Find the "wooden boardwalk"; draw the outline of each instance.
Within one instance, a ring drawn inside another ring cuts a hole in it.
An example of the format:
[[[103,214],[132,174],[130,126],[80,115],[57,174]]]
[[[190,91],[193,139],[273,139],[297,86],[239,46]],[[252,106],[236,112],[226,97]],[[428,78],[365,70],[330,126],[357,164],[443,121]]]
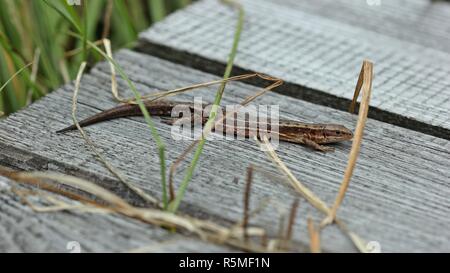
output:
[[[367,8],[348,1],[259,1],[242,0],[246,13],[244,30],[236,61],[236,75],[242,71],[257,71],[281,78],[286,81],[285,85],[257,100],[257,104],[279,104],[281,117],[310,122],[338,123],[354,129],[357,117],[341,110],[348,107],[362,60],[367,57],[375,62],[375,73],[371,117],[368,121],[357,166],[344,202],[337,213],[350,229],[367,241],[379,241],[383,252],[450,252],[450,141],[450,77],[449,21],[441,12],[450,6],[438,2],[439,10],[426,1],[382,1],[380,7]],[[234,11],[216,1],[200,1],[178,12],[141,34],[137,50],[120,50],[115,57],[142,94],[171,89],[221,78],[237,16]],[[202,241],[187,233],[174,233],[117,216],[71,212],[33,213],[10,189],[15,183],[0,176],[0,251],[50,251],[65,252],[67,241],[78,241],[85,251],[127,251],[144,247],[151,251],[184,251],[193,252],[238,251],[232,248]],[[0,165],[22,170],[47,170],[76,175],[98,183],[133,203],[143,204],[139,198],[129,191],[96,159],[77,132],[59,135],[54,132],[71,123],[71,103],[73,84],[64,86],[22,111],[0,121]],[[183,213],[231,226],[242,218],[246,168],[251,164],[263,168],[272,174],[280,175],[276,168],[252,140],[207,142],[199,164],[181,207]],[[161,196],[157,148],[142,117],[120,119],[88,127],[86,131],[109,161],[134,184],[154,196]],[[350,149],[350,143],[337,144],[335,152],[324,154],[299,145],[281,143],[277,152],[296,177],[313,190],[323,200],[332,205],[340,184]],[[251,221],[251,225],[264,227],[270,235],[277,235],[280,212],[287,211],[297,195],[290,186],[257,172],[254,178],[251,201],[253,209],[269,197],[271,205]],[[110,94],[110,72],[108,63],[98,63],[81,81],[78,115],[79,120],[117,104]],[[307,251],[309,242],[306,225],[308,215],[317,221],[324,217],[302,200],[297,215],[293,238],[295,251]],[[323,250],[332,252],[357,251],[352,243],[334,225],[323,230],[321,239]],[[261,82],[229,83],[222,104],[236,104],[259,89]],[[166,144],[168,165],[189,145],[189,141],[174,141],[171,136],[171,127],[154,118],[159,133]],[[209,102],[214,98],[216,86],[181,95],[176,99],[191,100],[194,94]],[[319,6],[343,7],[342,14],[330,15]],[[188,165],[185,161],[175,176],[176,185],[180,182]],[[123,96],[132,96],[124,81],[118,80]],[[393,15],[396,10],[413,15],[397,21]],[[360,25],[353,21],[359,16],[368,18]]]
[[[368,58],[376,63],[374,69],[375,77],[370,117],[450,140],[450,66],[449,19],[442,14],[443,10],[449,11],[448,2],[434,8],[427,0],[409,1],[387,1],[378,7],[362,7],[350,0],[332,4],[327,1],[297,1],[278,1],[264,0],[260,1],[242,0],[247,15],[236,66],[245,71],[256,71],[284,79],[288,83],[276,90],[297,98],[345,110],[351,97],[362,59]],[[223,71],[224,61],[229,51],[229,41],[232,37],[237,14],[232,10],[216,1],[203,1],[172,16],[164,22],[141,34],[142,42],[141,51],[216,73]],[[328,9],[340,17],[332,19],[321,11]],[[433,31],[418,31],[429,26],[431,20],[437,28]],[[362,21],[362,27],[357,23],[341,17]],[[433,41],[438,41],[427,47],[421,45]],[[408,14],[408,19],[394,20]],[[415,44],[412,37],[424,42]],[[444,27],[439,34],[435,32]],[[399,36],[404,39],[393,38]]]

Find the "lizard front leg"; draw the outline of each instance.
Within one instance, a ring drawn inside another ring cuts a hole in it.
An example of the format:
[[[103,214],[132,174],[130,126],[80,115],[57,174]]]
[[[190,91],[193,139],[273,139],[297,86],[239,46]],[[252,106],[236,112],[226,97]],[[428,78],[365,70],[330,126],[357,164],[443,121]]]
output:
[[[324,152],[330,152],[334,151],[334,148],[332,147],[321,145],[315,142],[314,141],[307,138],[304,138],[302,139],[304,144],[315,149],[316,150]]]
[[[324,152],[329,152],[334,151],[334,148],[332,147],[321,145],[317,143],[310,139],[304,137],[300,137],[296,136],[295,138],[289,137],[281,137],[280,135],[280,139],[285,141],[293,143],[302,144],[310,147],[316,150]]]

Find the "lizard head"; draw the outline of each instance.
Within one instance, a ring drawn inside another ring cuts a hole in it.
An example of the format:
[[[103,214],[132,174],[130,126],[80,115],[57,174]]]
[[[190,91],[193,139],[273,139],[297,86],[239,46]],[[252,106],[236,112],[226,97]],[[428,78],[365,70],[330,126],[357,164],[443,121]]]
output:
[[[353,134],[351,130],[350,130],[344,126],[343,125],[329,124],[324,132],[327,140],[327,142],[331,143],[343,141],[347,140],[351,140],[353,138]]]

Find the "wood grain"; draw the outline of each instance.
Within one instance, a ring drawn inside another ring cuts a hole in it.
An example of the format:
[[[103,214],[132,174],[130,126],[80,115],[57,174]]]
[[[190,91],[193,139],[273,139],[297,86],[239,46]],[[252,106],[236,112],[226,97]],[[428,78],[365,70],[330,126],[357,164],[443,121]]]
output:
[[[450,12],[450,3],[442,1],[422,0],[365,0],[361,1],[345,0],[322,0],[318,1],[298,0],[272,0],[273,3],[298,11],[298,10],[352,26],[356,26],[365,30],[411,43],[421,45],[425,47],[450,53],[450,20],[448,15]]]
[[[374,120],[368,120],[360,157],[346,198],[338,214],[352,230],[368,241],[379,241],[384,252],[450,251],[450,208],[448,204],[450,173],[450,143],[445,140]],[[0,122],[0,164],[20,169],[39,169],[69,173],[92,180],[110,189],[129,200],[137,199],[122,187],[95,158],[77,132],[59,135],[54,132],[71,123],[70,109],[73,86],[67,85],[30,106]],[[231,225],[242,218],[245,171],[250,162],[277,175],[276,169],[252,140],[216,141],[207,142],[199,164],[181,207],[181,212]],[[161,197],[160,177],[157,151],[149,131],[141,117],[116,120],[88,127],[86,131],[111,163],[115,166],[135,184],[154,196]],[[295,175],[330,205],[333,201],[341,181],[351,143],[336,144],[336,152],[324,154],[299,145],[280,143],[278,154]],[[115,56],[141,92],[148,93],[218,79],[215,76],[140,53],[123,50]],[[287,211],[297,195],[288,185],[255,172],[250,208],[255,208],[269,197],[271,201],[270,206],[255,218],[250,220],[250,224],[265,227],[271,236],[276,235],[280,211]],[[356,119],[354,115],[277,94],[271,93],[254,102],[263,105],[279,104],[282,117],[308,122],[339,123],[353,129]],[[80,91],[78,118],[83,118],[116,105],[110,93],[110,81],[109,66],[102,62],[83,78]],[[308,215],[317,221],[323,218],[302,200],[297,213],[297,219],[293,232],[295,251],[305,251],[309,245],[306,222]],[[334,226],[323,231],[321,242],[324,251],[356,251],[348,239]],[[168,149],[168,163],[172,162],[191,142],[173,140],[170,133],[171,127],[155,119],[158,130]],[[237,103],[257,90],[254,86],[234,82],[228,86],[223,100],[224,104]],[[193,93],[207,102],[212,101],[216,88],[212,87]],[[188,164],[183,163],[175,178],[178,185]],[[131,95],[123,81],[119,79],[119,87],[124,96]],[[185,94],[176,98],[182,100],[192,99],[193,94]],[[236,176],[240,179],[238,183],[232,182]]]

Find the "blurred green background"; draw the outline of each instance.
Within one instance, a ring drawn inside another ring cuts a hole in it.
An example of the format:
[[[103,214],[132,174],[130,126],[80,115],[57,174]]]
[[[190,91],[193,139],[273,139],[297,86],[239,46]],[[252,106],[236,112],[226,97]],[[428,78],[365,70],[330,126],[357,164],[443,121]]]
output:
[[[15,112],[75,77],[81,62],[86,59],[92,64],[101,59],[99,55],[93,51],[88,50],[82,40],[69,35],[70,31],[76,32],[91,41],[96,41],[104,37],[110,38],[113,49],[132,47],[137,38],[138,33],[148,27],[153,23],[162,19],[168,14],[189,4],[192,0],[80,0],[80,5],[72,5],[78,0],[0,0],[0,88],[17,72],[22,71],[12,79],[0,93],[0,115]],[[35,63],[28,66],[31,62]]]

